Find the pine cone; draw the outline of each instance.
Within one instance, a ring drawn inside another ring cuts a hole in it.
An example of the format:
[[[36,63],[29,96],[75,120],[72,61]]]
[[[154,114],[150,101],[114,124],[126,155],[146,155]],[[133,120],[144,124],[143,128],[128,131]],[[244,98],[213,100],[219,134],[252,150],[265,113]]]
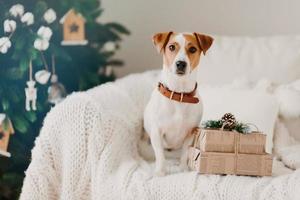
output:
[[[229,113],[226,113],[226,115],[225,113],[221,119],[221,120],[224,125],[225,123],[224,128],[230,129],[230,130],[234,128],[236,125],[236,120],[233,114]]]

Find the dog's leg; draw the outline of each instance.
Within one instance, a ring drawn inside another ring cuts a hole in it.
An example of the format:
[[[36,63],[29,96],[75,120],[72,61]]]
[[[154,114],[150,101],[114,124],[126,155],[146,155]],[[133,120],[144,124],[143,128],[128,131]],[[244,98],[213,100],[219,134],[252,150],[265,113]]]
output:
[[[165,159],[163,147],[162,142],[162,138],[160,132],[157,128],[153,128],[151,132],[151,133],[150,137],[152,146],[154,150],[156,160],[155,175],[158,176],[164,176],[165,174]]]
[[[184,171],[188,171],[188,164],[187,166],[188,158],[188,150],[190,145],[191,145],[193,138],[192,136],[188,136],[185,140],[182,147],[182,151],[180,161],[180,168]]]

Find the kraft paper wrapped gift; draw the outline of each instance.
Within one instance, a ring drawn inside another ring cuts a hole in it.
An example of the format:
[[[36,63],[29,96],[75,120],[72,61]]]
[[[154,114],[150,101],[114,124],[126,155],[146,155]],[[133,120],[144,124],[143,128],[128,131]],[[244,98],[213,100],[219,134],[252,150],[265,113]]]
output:
[[[230,153],[208,152],[203,152],[199,149],[194,147],[189,147],[189,160],[188,164],[191,170],[195,170],[202,174],[234,174],[238,175],[261,176],[272,176],[272,162],[273,162],[271,154],[244,154]]]
[[[234,153],[235,149],[235,143],[238,143],[237,150],[238,148],[238,153],[253,154],[265,154],[266,135],[259,132],[254,132],[246,134],[243,134],[231,131],[227,131],[218,129],[200,129],[200,150],[204,152],[221,152]]]

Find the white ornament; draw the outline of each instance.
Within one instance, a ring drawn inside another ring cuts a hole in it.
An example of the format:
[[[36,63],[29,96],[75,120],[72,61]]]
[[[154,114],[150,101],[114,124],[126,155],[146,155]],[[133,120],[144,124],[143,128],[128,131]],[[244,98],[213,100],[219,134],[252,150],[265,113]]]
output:
[[[3,113],[0,113],[0,124],[2,124],[2,123],[6,117],[7,116]]]
[[[43,51],[47,49],[48,49],[49,45],[49,41],[52,35],[52,31],[49,27],[41,26],[38,30],[37,35],[38,33],[39,38],[37,38],[34,42],[34,47],[39,50]]]
[[[109,51],[110,52],[115,50],[116,48],[116,44],[114,42],[108,41],[110,42],[106,42],[103,47],[105,51]]]
[[[33,24],[34,22],[34,15],[30,12],[28,12],[24,14],[21,18],[21,22],[26,23],[28,26]]]
[[[43,16],[45,21],[49,24],[50,24],[56,20],[56,12],[52,9],[51,8],[49,9],[45,12],[44,16]]]
[[[43,84],[43,85],[47,83],[51,75],[51,73],[49,71],[45,70],[41,70],[35,73],[35,79],[38,83]]]
[[[49,27],[41,26],[38,30],[37,34],[43,39],[47,40],[51,40],[50,39],[52,35],[52,31]]]
[[[8,37],[3,37],[1,38],[0,39],[0,52],[4,54],[7,53],[8,50],[11,46],[11,42]]]
[[[34,81],[30,80],[32,81],[27,81],[27,84],[28,88],[25,88],[26,102],[26,110],[29,111],[32,109],[32,110],[36,110],[36,105],[37,93],[37,89],[33,86],[35,86],[35,81]]]
[[[8,20],[8,19],[4,21],[4,32],[10,33],[11,32],[15,31],[16,27],[16,22],[13,20]]]
[[[49,41],[45,39],[37,38],[34,42],[34,47],[38,50],[43,51],[48,49],[49,45]]]
[[[24,12],[24,8],[23,5],[19,4],[16,4],[12,6],[9,11],[11,15],[15,17],[20,16],[20,17],[22,16]]]

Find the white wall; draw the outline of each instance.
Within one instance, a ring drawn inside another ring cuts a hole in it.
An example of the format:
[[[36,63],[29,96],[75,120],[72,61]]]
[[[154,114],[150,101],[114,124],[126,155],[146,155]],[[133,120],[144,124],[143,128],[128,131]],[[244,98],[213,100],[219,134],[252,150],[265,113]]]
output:
[[[122,59],[126,62],[125,66],[117,70],[118,77],[134,72],[140,72],[149,69],[160,68],[162,63],[161,58],[156,52],[151,43],[151,36],[156,32],[173,30],[179,32],[195,31],[213,34],[226,35],[247,35],[254,36],[284,34],[296,34],[300,33],[300,1],[294,0],[187,0],[183,1],[177,0],[102,0],[103,15],[99,20],[103,22],[116,21],[121,23],[127,27],[132,33],[129,37],[125,37],[121,45],[122,49],[115,56]]]

